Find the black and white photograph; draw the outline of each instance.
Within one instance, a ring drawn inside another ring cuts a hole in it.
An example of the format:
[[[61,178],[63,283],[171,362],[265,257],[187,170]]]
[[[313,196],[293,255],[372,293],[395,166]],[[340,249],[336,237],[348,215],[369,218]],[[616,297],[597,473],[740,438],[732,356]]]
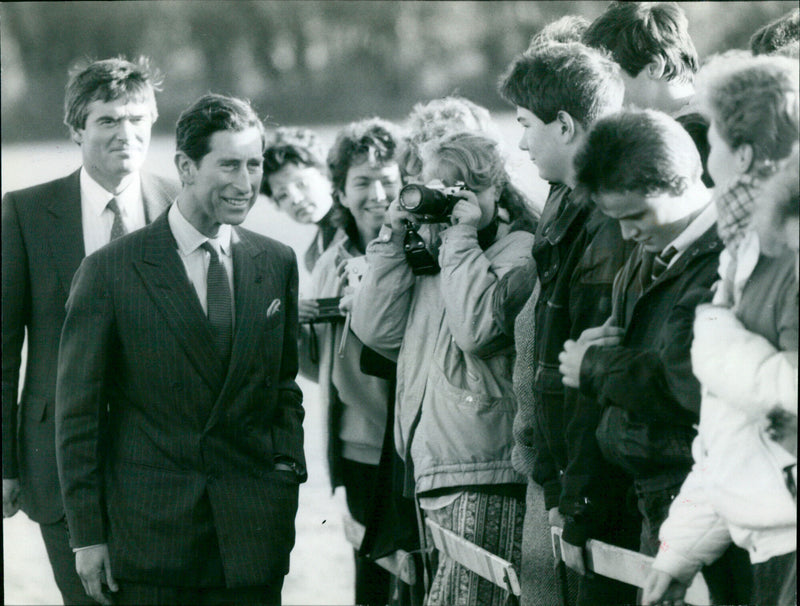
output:
[[[2,189],[2,359],[3,603],[8,605],[565,606],[796,606],[798,334],[800,279],[800,9],[796,1],[438,0],[107,0],[0,3],[0,181]]]

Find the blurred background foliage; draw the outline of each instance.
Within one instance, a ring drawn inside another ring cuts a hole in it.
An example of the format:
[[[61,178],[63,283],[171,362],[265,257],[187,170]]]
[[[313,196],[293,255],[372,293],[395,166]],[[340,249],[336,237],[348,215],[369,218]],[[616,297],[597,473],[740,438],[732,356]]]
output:
[[[608,3],[593,1],[552,2],[514,1],[490,2],[363,1],[167,0],[112,2],[3,2],[0,6],[0,57],[2,61],[2,141],[33,140],[67,134],[60,114],[67,71],[79,61],[122,54],[128,57],[147,55],[166,76],[158,101],[161,116],[155,130],[170,133],[180,110],[205,91],[223,92],[250,98],[259,111],[275,124],[313,124],[343,122],[371,115],[401,120],[416,102],[456,92],[492,109],[508,108],[496,93],[496,81],[514,55],[525,49],[531,36],[548,22],[570,12],[594,19]],[[701,59],[721,50],[744,48],[755,29],[797,6],[796,2],[682,2]]]

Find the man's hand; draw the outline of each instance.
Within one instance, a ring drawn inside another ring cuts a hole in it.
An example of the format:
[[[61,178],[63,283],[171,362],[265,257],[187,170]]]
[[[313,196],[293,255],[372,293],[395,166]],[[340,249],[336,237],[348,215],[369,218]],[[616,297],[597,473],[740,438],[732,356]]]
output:
[[[3,479],[3,516],[6,518],[14,516],[20,508],[20,502],[19,498],[20,494],[20,484],[18,479]]]
[[[451,221],[453,225],[469,225],[477,229],[481,221],[482,215],[481,208],[478,203],[477,197],[472,191],[462,190],[453,195],[462,198],[455,205],[451,213]]]
[[[562,540],[561,542],[563,558],[566,565],[582,575],[585,575],[584,553],[582,548],[577,546],[572,545]],[[557,506],[548,510],[548,517],[549,525],[561,528],[563,529],[565,524],[564,516],[560,513]]]
[[[643,590],[642,599],[643,606],[659,604],[666,606],[684,606],[684,599],[688,586],[676,580],[667,573],[652,568],[645,582]]]
[[[298,321],[301,323],[309,322],[317,318],[319,314],[318,304],[315,299],[299,299],[298,304]]]
[[[565,521],[563,515],[559,511],[558,507],[554,507],[548,510],[548,517],[549,525],[557,527],[563,529]]]
[[[565,564],[570,568],[581,575],[585,575],[586,573],[584,548],[579,546],[573,545],[563,540],[561,542],[562,553]]]
[[[612,346],[620,343],[624,329],[614,326],[606,324],[583,331],[578,340],[567,340],[564,344],[564,349],[559,355],[559,370],[562,375],[562,381],[565,386],[578,389],[580,385],[580,371],[583,359],[588,348],[595,345],[600,346]]]
[[[102,592],[103,583],[113,592],[118,591],[118,587],[111,573],[109,552],[107,544],[101,544],[78,550],[75,554],[76,564],[76,570],[87,594],[101,604],[108,605],[113,604],[112,600]]]

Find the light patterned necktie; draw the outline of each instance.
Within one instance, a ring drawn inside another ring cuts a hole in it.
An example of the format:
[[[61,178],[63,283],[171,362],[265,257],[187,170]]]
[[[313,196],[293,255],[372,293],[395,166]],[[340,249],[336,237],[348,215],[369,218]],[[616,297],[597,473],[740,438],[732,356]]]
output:
[[[220,352],[220,357],[227,366],[230,355],[233,329],[232,300],[227,272],[219,257],[218,250],[207,240],[200,246],[210,254],[207,276],[207,315],[213,331],[216,349]]]
[[[112,241],[126,234],[127,231],[122,220],[121,213],[116,198],[112,198],[107,204],[107,208],[113,213],[114,217],[109,241]]]

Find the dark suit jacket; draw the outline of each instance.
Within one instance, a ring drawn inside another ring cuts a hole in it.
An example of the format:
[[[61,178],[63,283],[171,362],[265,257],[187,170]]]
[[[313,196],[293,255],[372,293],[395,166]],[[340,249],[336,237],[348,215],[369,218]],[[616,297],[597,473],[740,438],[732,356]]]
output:
[[[71,280],[85,254],[82,224],[79,175],[77,171],[67,177],[7,194],[2,202],[2,402],[3,478],[20,478],[23,510],[36,522],[52,523],[63,517],[55,455],[54,412],[58,346]],[[178,193],[177,185],[159,177],[142,174],[142,189],[146,219],[151,222],[166,209]],[[28,338],[24,388],[18,406],[18,390],[21,362],[21,351],[26,330]]]
[[[299,482],[304,474],[274,470],[275,459],[291,460],[304,470],[301,392],[295,382],[297,370],[297,262],[293,251],[283,244],[237,227],[233,246],[235,326],[230,363],[225,368],[214,349],[210,325],[184,268],[165,214],[151,225],[118,240],[84,260],[75,277],[69,299],[59,355],[56,426],[58,467],[73,546],[109,543],[112,570],[118,578],[158,585],[202,586],[208,583],[203,571],[216,533],[228,587],[259,585],[287,572],[293,542]]]

